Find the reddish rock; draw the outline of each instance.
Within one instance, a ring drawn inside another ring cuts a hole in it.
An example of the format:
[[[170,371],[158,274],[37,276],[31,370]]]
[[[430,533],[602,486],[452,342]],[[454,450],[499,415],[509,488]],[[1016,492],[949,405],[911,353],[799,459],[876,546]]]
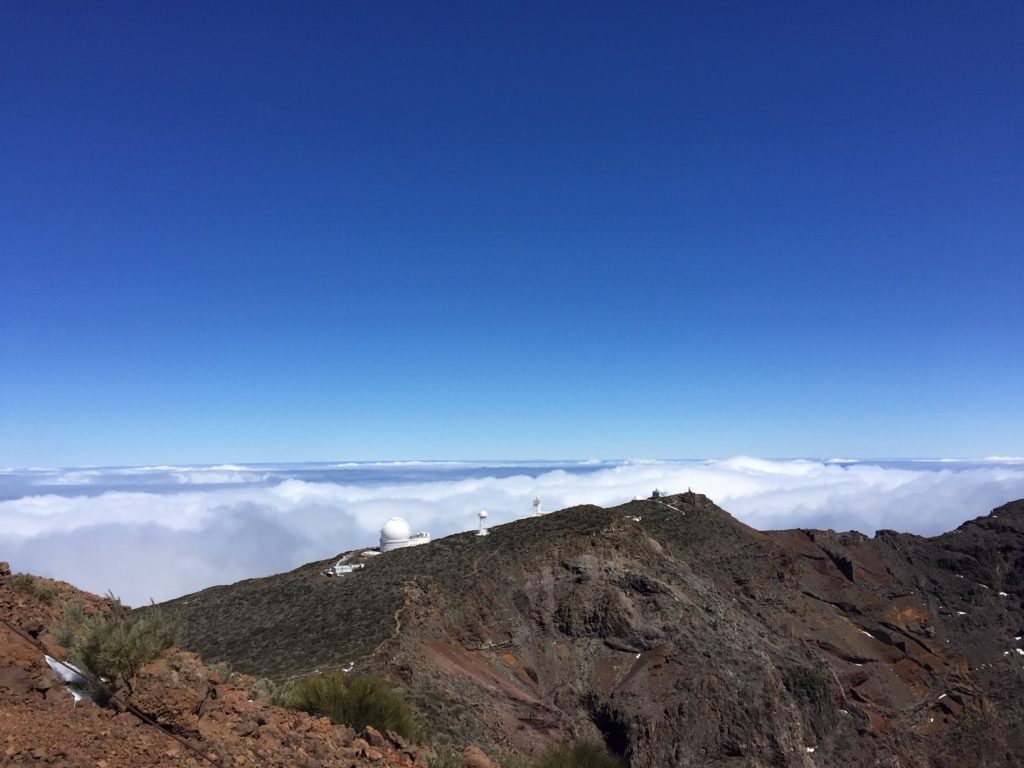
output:
[[[463,764],[464,768],[500,768],[494,762],[490,760],[478,746],[469,746],[462,753]]]
[[[371,726],[367,725],[363,730],[361,735],[371,746],[379,748],[384,748],[388,747],[388,741],[381,733]]]

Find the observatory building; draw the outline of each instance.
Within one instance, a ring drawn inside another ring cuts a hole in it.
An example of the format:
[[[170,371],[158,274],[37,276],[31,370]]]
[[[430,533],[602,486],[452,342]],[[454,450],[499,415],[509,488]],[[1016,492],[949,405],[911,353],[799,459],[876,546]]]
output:
[[[381,528],[380,535],[380,552],[384,553],[395,549],[425,544],[430,542],[430,532],[418,532],[413,534],[407,521],[399,517],[390,517]]]

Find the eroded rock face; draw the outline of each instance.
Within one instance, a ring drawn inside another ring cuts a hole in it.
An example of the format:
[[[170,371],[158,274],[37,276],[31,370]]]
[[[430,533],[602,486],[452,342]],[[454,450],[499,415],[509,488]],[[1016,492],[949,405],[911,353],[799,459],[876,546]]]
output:
[[[179,605],[189,643],[252,669],[284,674],[320,666],[356,665],[399,681],[432,722],[462,740],[536,755],[551,741],[584,736],[601,738],[635,768],[674,766],[1000,766],[1024,764],[1024,597],[1024,502],[1011,503],[948,534],[930,539],[882,530],[872,538],[857,534],[799,530],[762,533],[742,525],[703,496],[690,493],[610,508],[580,507],[492,529],[489,537],[456,536],[377,559],[357,574],[329,583],[315,577],[321,563],[273,578],[198,593]],[[232,656],[237,626],[258,622],[269,649]],[[293,635],[270,608],[283,603],[313,639],[321,629],[335,640],[331,647]],[[217,637],[204,630],[207,614],[222,621]],[[348,635],[332,629],[347,621]]]

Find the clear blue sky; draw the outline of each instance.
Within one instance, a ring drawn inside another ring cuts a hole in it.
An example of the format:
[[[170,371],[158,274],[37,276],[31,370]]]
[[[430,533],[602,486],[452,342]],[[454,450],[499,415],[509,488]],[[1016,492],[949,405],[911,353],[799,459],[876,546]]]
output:
[[[4,2],[0,11],[0,465],[406,458],[705,456],[975,456],[1024,453],[1024,4],[1014,1],[865,3],[312,3]]]

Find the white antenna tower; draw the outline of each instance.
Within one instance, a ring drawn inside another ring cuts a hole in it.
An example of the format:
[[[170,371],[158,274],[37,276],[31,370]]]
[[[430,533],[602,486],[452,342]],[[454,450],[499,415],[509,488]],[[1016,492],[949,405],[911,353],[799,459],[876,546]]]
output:
[[[484,524],[488,516],[488,512],[482,510],[478,513],[479,521],[479,529],[477,535],[480,536],[484,536],[488,535],[488,531]]]
[[[536,496],[533,501],[533,512],[534,516],[539,516],[543,514],[541,506],[541,500],[539,496]]]

